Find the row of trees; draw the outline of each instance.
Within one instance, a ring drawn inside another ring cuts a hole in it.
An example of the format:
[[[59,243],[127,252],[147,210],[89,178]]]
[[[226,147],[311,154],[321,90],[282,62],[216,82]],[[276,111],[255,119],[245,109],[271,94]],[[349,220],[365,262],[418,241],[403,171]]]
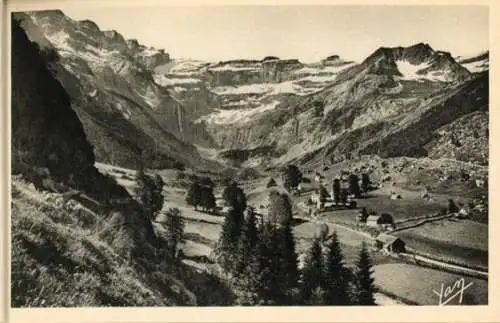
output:
[[[243,305],[373,305],[373,280],[371,276],[371,264],[366,248],[362,248],[356,270],[352,273],[344,264],[341,249],[335,232],[331,237],[327,252],[323,252],[323,245],[326,241],[325,237],[315,239],[309,251],[303,269],[299,270],[293,230],[293,223],[291,202],[286,194],[271,193],[269,216],[265,219],[258,216],[254,208],[246,206],[246,200],[243,190],[235,185],[225,189],[225,195],[231,208],[225,219],[216,251],[217,261],[225,272],[238,297],[238,302]]]

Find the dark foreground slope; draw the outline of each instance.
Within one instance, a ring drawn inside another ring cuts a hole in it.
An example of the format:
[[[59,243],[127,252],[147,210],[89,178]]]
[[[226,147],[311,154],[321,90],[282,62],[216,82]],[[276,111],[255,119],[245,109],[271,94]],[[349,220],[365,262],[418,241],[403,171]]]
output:
[[[169,257],[165,252],[165,241],[157,236],[150,221],[144,217],[139,204],[115,181],[98,172],[94,165],[95,156],[76,113],[72,110],[69,96],[49,70],[50,58],[29,40],[17,22],[13,20],[12,27],[12,174],[12,259],[12,307],[99,306],[145,306],[226,304],[231,302],[231,296],[215,279],[192,271]]]

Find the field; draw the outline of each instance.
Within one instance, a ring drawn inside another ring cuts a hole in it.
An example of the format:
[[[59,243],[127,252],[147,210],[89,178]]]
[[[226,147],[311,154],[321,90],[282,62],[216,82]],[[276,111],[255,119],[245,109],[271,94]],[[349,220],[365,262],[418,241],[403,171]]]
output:
[[[414,228],[395,232],[394,235],[402,238],[410,248],[426,253],[438,255],[442,257],[451,259],[457,263],[463,263],[488,268],[488,226],[484,224],[466,220],[461,220],[450,219],[427,223],[421,226]]]
[[[426,215],[439,212],[443,208],[447,206],[447,204],[431,201],[420,198],[420,196],[414,192],[404,191],[400,189],[396,189],[394,190],[402,195],[402,199],[391,200],[388,194],[381,194],[380,190],[370,192],[367,198],[362,198],[357,200],[358,206],[360,208],[364,207],[368,210],[375,210],[378,214],[383,213],[388,213],[392,215],[395,221],[407,219]]]
[[[373,210],[379,214],[384,213],[388,213],[392,215],[396,224],[400,221],[404,221],[412,218],[419,217],[436,213],[446,206],[446,204],[425,200],[415,196],[417,194],[407,195],[403,195],[403,199],[391,200],[388,195],[382,195],[380,190],[370,192],[369,197],[357,199],[357,209],[341,209],[321,212],[321,216],[326,220],[335,222],[353,224],[357,224],[358,222],[356,217],[360,210],[364,207],[369,211]],[[302,199],[305,200],[306,196]]]
[[[432,292],[435,290],[439,292],[441,288],[441,284],[444,284],[444,289],[449,286],[453,286],[456,281],[463,277],[454,274],[407,264],[382,264],[374,267],[374,271],[375,283],[381,291],[386,292],[391,295],[395,295],[408,302],[420,305],[438,305],[439,301],[439,296]],[[472,286],[465,290],[464,292],[462,305],[467,305],[488,304],[488,282],[484,280],[465,278],[465,286],[472,282]],[[451,301],[448,305],[458,305],[458,296],[455,300]]]

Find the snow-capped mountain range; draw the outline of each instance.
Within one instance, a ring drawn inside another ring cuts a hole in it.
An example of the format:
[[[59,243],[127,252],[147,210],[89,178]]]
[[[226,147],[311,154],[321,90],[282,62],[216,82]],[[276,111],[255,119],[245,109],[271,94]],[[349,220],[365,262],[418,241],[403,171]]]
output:
[[[260,162],[279,164],[293,160],[309,160],[347,151],[375,152],[378,141],[385,140],[385,155],[415,155],[426,154],[422,149],[439,127],[476,110],[487,111],[487,101],[489,57],[487,52],[474,57],[454,57],[449,53],[433,49],[428,44],[420,43],[409,47],[379,48],[362,62],[347,61],[336,55],[331,55],[318,63],[306,64],[296,59],[269,56],[259,60],[236,60],[217,62],[173,59],[164,50],[148,47],[133,39],[126,39],[116,31],[102,31],[94,22],[73,20],[60,11],[42,11],[17,15],[31,40],[43,47],[55,49],[62,58],[58,64],[57,77],[73,99],[73,107],[79,116],[96,150],[97,160],[119,164],[134,163],[126,156],[143,154],[144,150],[153,151],[158,162],[170,160],[189,165],[202,165],[197,147],[220,149],[253,149],[259,147],[272,147],[272,153]],[[429,123],[424,133],[416,137],[413,131],[425,122]],[[399,146],[400,139],[405,137],[407,149]],[[448,106],[453,106],[453,116],[445,113]]]

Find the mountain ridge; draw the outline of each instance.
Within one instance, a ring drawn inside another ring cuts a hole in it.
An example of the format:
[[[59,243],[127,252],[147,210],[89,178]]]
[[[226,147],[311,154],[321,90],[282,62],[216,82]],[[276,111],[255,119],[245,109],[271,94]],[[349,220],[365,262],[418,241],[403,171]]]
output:
[[[131,51],[123,37],[115,31],[100,32],[98,26],[87,22],[77,22],[65,16],[60,12],[38,11],[25,14],[15,14],[33,41],[56,49],[61,57],[56,74],[68,91],[72,93],[76,111],[83,120],[100,161],[119,164],[124,166],[137,167],[140,159],[144,160],[151,167],[178,167],[182,165],[210,167],[213,163],[202,159],[191,142],[211,145],[208,136],[200,136],[204,131],[202,126],[193,124],[184,114],[182,105],[155,83],[148,64],[155,64],[154,60],[145,59],[141,51]],[[111,120],[125,129],[130,136],[123,139],[119,129],[114,130],[104,123],[98,122],[104,118]],[[179,121],[174,123],[170,122],[171,118]],[[162,60],[169,59],[168,54]]]
[[[97,102],[106,102],[113,116],[122,113],[124,122],[133,121],[132,125],[151,138],[171,138],[168,153],[187,163],[193,159],[194,164],[203,162],[194,146],[223,150],[254,150],[260,148],[274,147],[270,155],[260,160],[269,166],[299,160],[318,149],[325,149],[341,138],[355,136],[365,128],[376,132],[359,144],[361,151],[375,152],[370,141],[377,135],[385,138],[397,125],[418,118],[434,105],[463,91],[461,85],[471,82],[483,74],[468,70],[467,65],[479,61],[484,65],[484,56],[459,62],[450,53],[434,49],[424,42],[405,47],[380,47],[360,63],[344,60],[334,53],[315,63],[304,63],[297,59],[268,56],[261,59],[234,59],[216,62],[174,59],[162,50],[155,51],[165,56],[162,60],[145,61],[138,52],[149,51],[148,47],[133,39],[126,39],[117,32],[112,30],[103,32],[103,36],[88,35],[94,38],[102,37],[109,52],[98,53],[100,59],[109,59],[110,64],[97,63],[86,54],[71,54],[89,64],[90,69],[81,67],[79,71],[71,71],[77,62],[70,60],[64,65],[74,76],[86,70],[91,82],[102,84],[95,95],[102,96]],[[31,31],[34,39],[39,33],[56,43],[61,40],[56,28],[43,21],[44,14],[37,13],[39,32]],[[89,21],[81,21],[77,23],[98,32],[100,27]],[[56,13],[55,21],[66,21],[60,13]],[[66,42],[56,44],[64,52]],[[94,94],[94,90],[88,88],[87,93]],[[471,113],[477,105],[474,101]]]

